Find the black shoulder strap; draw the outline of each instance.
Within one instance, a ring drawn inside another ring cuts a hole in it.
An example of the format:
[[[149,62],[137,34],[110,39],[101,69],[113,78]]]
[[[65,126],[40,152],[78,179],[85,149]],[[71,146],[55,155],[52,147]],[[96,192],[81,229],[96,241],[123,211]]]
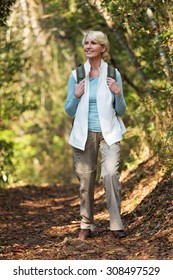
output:
[[[78,83],[85,78],[85,72],[84,65],[83,64],[79,64],[79,65],[76,70],[77,83]]]
[[[78,83],[85,78],[85,72],[84,65],[82,64],[78,64],[80,65],[76,68],[76,72],[77,82]],[[113,66],[108,64],[107,75],[107,77],[111,77],[111,78],[116,80],[116,71],[114,67]]]
[[[112,77],[110,78],[115,79],[116,82],[116,70],[113,66],[108,64],[107,75],[107,77]]]

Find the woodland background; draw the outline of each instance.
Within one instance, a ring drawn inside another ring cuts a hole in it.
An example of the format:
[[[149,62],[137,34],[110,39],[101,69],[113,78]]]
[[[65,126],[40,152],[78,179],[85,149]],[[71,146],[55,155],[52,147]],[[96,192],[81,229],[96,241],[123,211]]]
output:
[[[69,0],[0,0],[0,215],[0,259],[74,259],[125,259],[173,259],[172,219],[173,163],[173,129],[172,125],[173,107],[173,8],[172,0],[120,0],[109,1],[97,0],[81,1]],[[85,61],[81,42],[84,30],[103,30],[108,35],[110,42],[111,64],[118,68],[122,75],[127,110],[123,118],[127,128],[127,132],[122,142],[121,169],[122,193],[122,218],[128,236],[121,240],[113,239],[109,229],[109,217],[105,201],[105,193],[101,182],[96,183],[95,196],[95,220],[97,228],[91,239],[84,241],[77,239],[80,225],[78,184],[75,177],[73,168],[72,149],[67,143],[73,120],[65,114],[64,110],[69,74],[80,63]]]
[[[78,64],[85,61],[81,43],[84,31],[89,29],[96,30],[101,30],[108,35],[110,42],[111,63],[120,70],[123,79],[124,93],[127,104],[127,109],[124,120],[128,130],[122,143],[122,163],[121,170],[130,169],[151,156],[157,154],[166,167],[170,168],[172,164],[172,118],[173,44],[173,6],[169,0],[149,1],[142,0],[124,1],[116,0],[112,1],[92,0],[88,1],[60,0],[10,0],[4,1],[0,0],[0,7],[0,100],[1,109],[0,138],[0,151],[1,155],[0,166],[0,177],[1,187],[17,182],[37,183],[75,182],[72,159],[72,148],[67,144],[71,126],[71,120],[64,111],[64,104],[66,96],[69,74]]]

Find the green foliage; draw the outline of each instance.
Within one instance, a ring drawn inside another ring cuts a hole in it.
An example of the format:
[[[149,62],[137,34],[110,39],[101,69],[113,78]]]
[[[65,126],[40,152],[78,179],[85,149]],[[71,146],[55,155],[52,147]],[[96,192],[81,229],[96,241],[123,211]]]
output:
[[[3,131],[3,133],[1,129],[0,150],[0,187],[4,186],[7,184],[12,183],[13,178],[12,177],[11,175],[14,171],[14,166],[12,161],[14,154],[14,150],[13,133],[10,131]]]
[[[1,45],[0,54],[0,58],[1,62],[0,67],[0,84],[1,106],[1,115],[3,122],[3,126],[6,126],[9,120],[16,119],[20,114],[28,109],[32,109],[32,104],[28,104],[26,98],[26,90],[19,86],[20,77],[22,74],[23,67],[22,56],[23,52],[20,48],[20,43],[16,41],[12,42],[6,42],[5,39],[5,33],[3,37],[5,42]]]
[[[27,14],[18,0],[11,10],[10,21],[6,26],[1,27],[0,68],[1,124],[1,134],[0,138],[1,150],[1,183],[6,184],[18,181],[37,182],[44,182],[69,181],[73,180],[72,148],[67,144],[71,126],[71,119],[66,116],[63,106],[66,96],[68,78],[72,69],[85,60],[81,43],[83,32],[88,29],[101,30],[108,34],[110,45],[111,62],[119,69],[122,74],[125,98],[127,103],[127,111],[124,118],[128,131],[122,144],[122,155],[123,161],[122,168],[128,168],[139,162],[150,154],[159,152],[166,165],[171,166],[172,140],[172,129],[171,125],[172,117],[172,66],[173,54],[172,43],[173,39],[172,26],[172,7],[169,1],[142,1],[138,0],[128,1],[102,1],[101,11],[92,1],[60,0],[27,0]],[[6,1],[6,7],[1,10],[1,23],[6,21],[12,1]],[[103,16],[103,10],[108,16]]]

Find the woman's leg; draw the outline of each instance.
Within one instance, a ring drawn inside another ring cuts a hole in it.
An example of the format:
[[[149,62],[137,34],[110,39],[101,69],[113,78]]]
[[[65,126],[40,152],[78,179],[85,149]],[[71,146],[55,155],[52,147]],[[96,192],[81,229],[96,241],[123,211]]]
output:
[[[74,160],[76,172],[80,183],[80,207],[81,225],[81,229],[89,229],[94,230],[94,188],[96,176],[97,163],[98,149],[97,133],[91,132],[89,132],[87,141],[86,146],[84,151],[75,148],[74,151]]]
[[[102,177],[106,192],[106,201],[110,216],[110,230],[115,231],[124,229],[121,219],[121,197],[120,199],[121,184],[119,180],[119,174],[118,170],[120,161],[120,144],[119,142],[114,144],[110,146],[109,147],[103,138],[100,143],[100,149],[102,157],[101,166],[101,177]]]

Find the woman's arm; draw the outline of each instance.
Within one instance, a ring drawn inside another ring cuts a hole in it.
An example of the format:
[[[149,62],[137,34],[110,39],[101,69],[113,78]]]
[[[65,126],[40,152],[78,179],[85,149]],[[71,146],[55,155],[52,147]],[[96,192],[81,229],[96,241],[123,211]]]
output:
[[[74,116],[76,112],[78,104],[80,100],[81,99],[74,96],[75,91],[75,87],[76,83],[74,76],[71,74],[68,82],[68,86],[67,99],[66,99],[64,107],[66,112],[69,116]]]

